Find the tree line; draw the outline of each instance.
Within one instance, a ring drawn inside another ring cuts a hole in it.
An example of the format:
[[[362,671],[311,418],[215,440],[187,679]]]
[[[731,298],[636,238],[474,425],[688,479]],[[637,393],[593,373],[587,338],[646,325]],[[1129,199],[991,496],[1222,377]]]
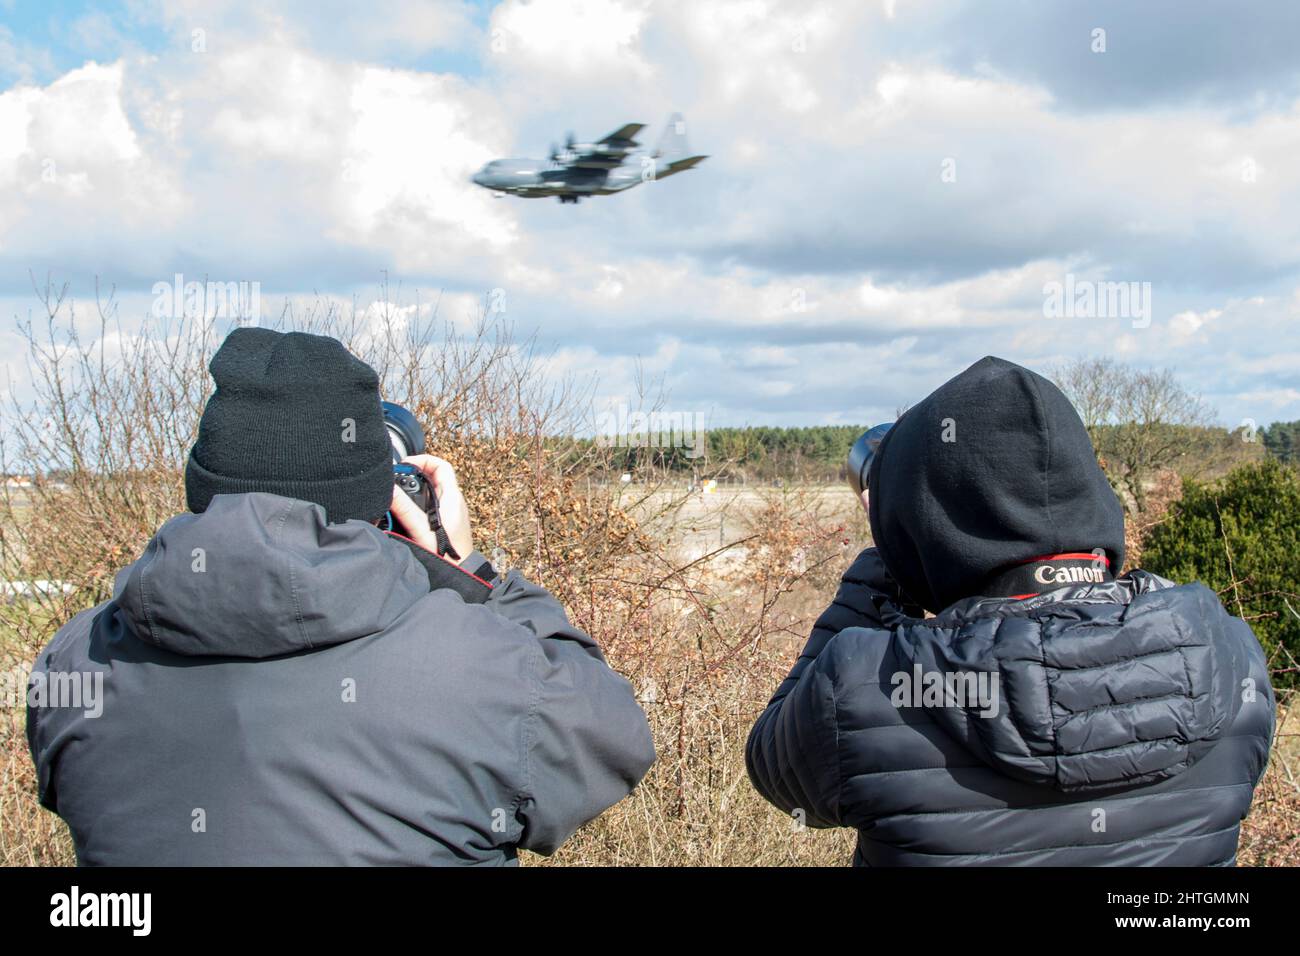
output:
[[[1150,483],[1159,472],[1171,468],[1184,477],[1209,478],[1220,476],[1235,466],[1267,453],[1284,463],[1300,463],[1300,422],[1277,422],[1253,434],[1244,429],[1231,429],[1189,416],[1170,421],[1155,413],[1085,421],[1101,463],[1122,497],[1138,511],[1144,511]],[[637,474],[646,469],[732,480],[818,482],[842,481],[847,452],[866,425],[829,425],[797,427],[756,426],[716,428],[706,433],[699,447],[690,437],[640,446],[637,436],[626,436],[625,446],[608,449],[608,468]]]

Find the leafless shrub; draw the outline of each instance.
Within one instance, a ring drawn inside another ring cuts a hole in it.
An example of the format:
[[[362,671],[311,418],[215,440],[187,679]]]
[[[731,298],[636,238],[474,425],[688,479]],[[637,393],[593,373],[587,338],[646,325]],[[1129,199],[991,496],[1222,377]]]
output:
[[[1184,387],[1171,370],[1138,369],[1109,358],[1078,359],[1055,370],[1052,377],[1074,405],[1088,431],[1099,460],[1132,516],[1143,521],[1151,520],[1145,513],[1152,507],[1151,489],[1162,473],[1173,471],[1183,477],[1203,477],[1219,473],[1260,451],[1258,444],[1249,443],[1214,425],[1214,413],[1201,398]]]

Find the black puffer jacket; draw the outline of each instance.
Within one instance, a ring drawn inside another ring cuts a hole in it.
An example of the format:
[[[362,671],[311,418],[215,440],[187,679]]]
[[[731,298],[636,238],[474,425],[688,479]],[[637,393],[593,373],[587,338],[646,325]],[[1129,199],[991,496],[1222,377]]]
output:
[[[855,863],[863,865],[1018,864],[1057,865],[1225,865],[1234,863],[1240,826],[1267,760],[1275,705],[1260,644],[1244,621],[1228,615],[1214,594],[1199,584],[1180,586],[1140,570],[1103,584],[1065,586],[1028,599],[968,597],[929,619],[904,615],[896,587],[875,549],[866,550],[845,575],[835,601],[819,619],[799,660],[751,731],[746,756],[752,782],[770,802],[818,827],[851,826],[860,831]],[[979,675],[998,692],[994,707],[917,706],[910,696],[896,707],[900,686],[919,673]]]

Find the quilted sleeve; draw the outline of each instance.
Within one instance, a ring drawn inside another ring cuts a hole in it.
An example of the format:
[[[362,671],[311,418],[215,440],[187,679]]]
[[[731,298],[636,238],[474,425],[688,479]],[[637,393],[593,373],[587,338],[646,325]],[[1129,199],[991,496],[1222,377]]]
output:
[[[863,551],[844,575],[834,601],[817,619],[807,644],[752,729],[747,742],[746,761],[750,779],[763,797],[789,814],[798,813],[807,825],[816,827],[839,826],[839,785],[838,724],[835,699],[833,663],[821,652],[839,632],[852,627],[885,627],[906,614],[900,603],[897,590],[874,547]]]

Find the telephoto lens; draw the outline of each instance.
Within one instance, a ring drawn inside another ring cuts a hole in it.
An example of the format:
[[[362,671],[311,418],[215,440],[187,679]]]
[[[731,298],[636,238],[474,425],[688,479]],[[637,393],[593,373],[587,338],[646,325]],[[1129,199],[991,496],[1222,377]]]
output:
[[[891,429],[894,422],[878,424],[864,432],[854,443],[849,452],[847,464],[847,475],[849,486],[859,498],[868,487],[868,479],[871,463],[885,434]]]

